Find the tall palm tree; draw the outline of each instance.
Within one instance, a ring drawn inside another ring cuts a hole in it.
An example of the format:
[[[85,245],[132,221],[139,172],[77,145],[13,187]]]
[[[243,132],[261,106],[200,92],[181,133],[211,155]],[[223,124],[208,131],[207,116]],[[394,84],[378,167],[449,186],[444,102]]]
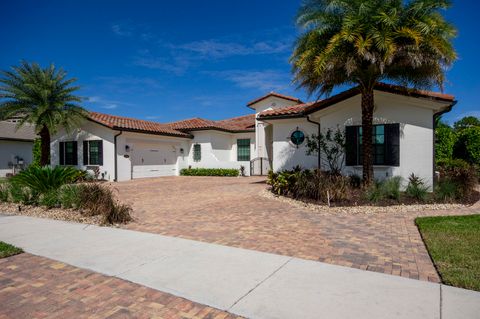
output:
[[[301,87],[306,88],[309,93],[328,94],[338,85],[356,85],[361,93],[361,103],[363,134],[363,177],[365,185],[371,183],[373,176],[373,157],[372,138],[374,103],[374,86],[381,81],[389,81],[416,88],[429,88],[437,86],[443,89],[446,68],[450,66],[457,57],[451,42],[456,33],[455,28],[444,19],[440,11],[450,6],[449,0],[306,0],[301,7],[297,19],[297,24],[304,30],[297,40],[291,59],[294,75],[294,81]]]
[[[77,80],[73,78],[67,79],[67,73],[61,69],[56,69],[53,64],[45,68],[41,68],[37,63],[30,64],[23,61],[20,66],[14,67],[9,71],[1,71],[0,86],[0,119],[8,119],[16,116],[20,119],[18,128],[28,123],[34,125],[35,129],[41,140],[41,155],[40,162],[42,166],[50,164],[50,147],[51,135],[56,133],[62,126],[68,132],[77,127],[88,113],[78,104],[84,99],[73,94],[80,87],[71,85]]]

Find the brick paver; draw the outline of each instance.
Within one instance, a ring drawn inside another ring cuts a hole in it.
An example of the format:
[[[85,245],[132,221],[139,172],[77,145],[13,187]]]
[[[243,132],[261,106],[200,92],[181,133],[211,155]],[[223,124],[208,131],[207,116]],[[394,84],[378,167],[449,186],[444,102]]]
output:
[[[369,214],[323,214],[260,195],[267,186],[262,178],[255,177],[245,178],[207,177],[165,177],[161,178],[136,180],[114,184],[118,191],[121,199],[132,204],[134,208],[136,221],[125,227],[130,229],[167,235],[297,257],[417,279],[438,282],[439,278],[414,223],[414,217],[422,215],[447,215],[472,213],[471,209],[463,211],[427,211],[389,214],[385,213]]]
[[[111,319],[130,318],[226,319],[241,318],[234,315],[175,296],[116,278],[77,268],[59,262],[25,253],[20,255],[0,259],[0,319],[41,318],[107,318]]]

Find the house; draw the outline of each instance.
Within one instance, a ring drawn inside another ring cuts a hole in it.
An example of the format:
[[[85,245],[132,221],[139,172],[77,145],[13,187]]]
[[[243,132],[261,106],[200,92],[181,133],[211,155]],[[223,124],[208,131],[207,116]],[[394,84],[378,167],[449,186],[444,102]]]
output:
[[[361,174],[361,95],[357,87],[323,100],[305,103],[296,98],[272,92],[248,103],[254,114],[218,121],[197,118],[164,124],[91,112],[88,121],[73,134],[60,133],[52,142],[52,159],[54,164],[73,165],[86,169],[98,166],[106,179],[120,181],[135,178],[172,175],[178,175],[180,170],[187,167],[224,168],[246,168],[247,174],[265,174],[270,168],[276,171],[291,168],[298,165],[304,168],[325,167],[316,155],[306,155],[305,136],[332,128],[339,128],[346,131],[346,162],[343,169],[344,174]],[[432,185],[434,172],[434,117],[450,110],[455,103],[454,96],[439,93],[407,89],[403,87],[379,83],[375,88],[374,137],[374,175],[379,179],[398,175],[407,178],[412,173],[424,178],[427,184]]]
[[[5,121],[0,121],[0,177],[4,177],[10,174],[14,174],[16,171],[21,169],[32,163],[33,157],[33,145],[34,141],[37,137],[33,126],[26,124],[17,129],[17,126],[19,119],[12,119]]]

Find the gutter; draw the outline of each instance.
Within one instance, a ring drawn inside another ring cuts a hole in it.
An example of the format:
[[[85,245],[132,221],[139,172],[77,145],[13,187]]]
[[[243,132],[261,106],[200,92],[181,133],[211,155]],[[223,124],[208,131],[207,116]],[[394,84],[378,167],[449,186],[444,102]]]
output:
[[[306,118],[308,122],[315,124],[318,126],[318,137],[319,137],[321,133],[321,129],[320,122],[316,122],[312,120],[311,120],[309,115],[307,115]],[[318,152],[318,163],[317,163],[319,171],[321,168],[321,152],[319,147]]]
[[[122,135],[123,131],[119,131],[119,133],[115,135],[114,136],[114,181],[117,182],[118,180],[118,173],[117,164],[118,160],[117,149],[117,137],[121,135]]]
[[[432,159],[433,163],[432,168],[433,166],[433,176],[432,185],[435,186],[435,174],[436,170],[435,153],[436,135],[435,130],[436,132],[436,119],[442,115],[451,111],[454,106],[459,102],[455,100],[448,106],[444,109],[440,111],[433,114],[433,128],[432,132],[433,138],[433,146],[432,144],[433,150],[433,157]]]

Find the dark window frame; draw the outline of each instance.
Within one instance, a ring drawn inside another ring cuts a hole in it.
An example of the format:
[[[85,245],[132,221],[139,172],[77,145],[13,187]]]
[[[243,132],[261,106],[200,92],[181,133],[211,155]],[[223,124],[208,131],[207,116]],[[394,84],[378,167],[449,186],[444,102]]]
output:
[[[193,145],[193,158],[194,162],[200,162],[201,160],[201,144],[197,144],[199,143]]]
[[[78,146],[77,141],[62,141],[60,142],[59,143],[59,163],[60,165],[69,166],[74,166],[78,165]],[[71,152],[67,152],[70,148]]]
[[[251,157],[251,139],[247,138],[243,138],[245,139],[237,139],[237,161],[250,161]],[[245,154],[240,154],[243,153]]]
[[[372,139],[373,147],[373,166],[389,166],[396,167],[400,166],[400,144],[399,137],[400,126],[397,122],[393,124],[381,124],[373,125]],[[346,126],[346,166],[359,166],[363,164],[362,139],[362,126]]]
[[[103,166],[103,140],[87,140],[83,141],[83,164],[87,166]],[[93,145],[96,144],[96,148],[95,152],[93,149]]]

